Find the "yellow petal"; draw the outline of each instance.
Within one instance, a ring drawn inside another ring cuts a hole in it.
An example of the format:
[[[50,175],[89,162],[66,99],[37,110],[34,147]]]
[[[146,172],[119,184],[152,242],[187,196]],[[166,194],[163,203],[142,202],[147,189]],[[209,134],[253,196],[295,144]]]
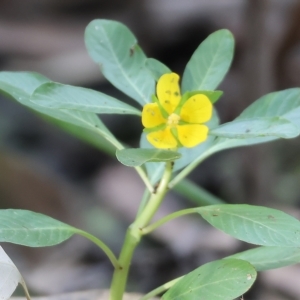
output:
[[[158,81],[156,89],[157,91],[157,97],[159,101],[162,106],[168,113],[169,114],[173,113],[175,109],[178,105],[180,101],[181,98],[179,84],[179,76],[175,73],[168,73],[161,76]]]
[[[155,127],[164,123],[166,123],[167,120],[163,118],[161,112],[157,103],[148,103],[150,104],[146,104],[143,108],[142,115],[142,123],[144,127],[149,128]]]
[[[211,119],[212,115],[213,107],[209,99],[206,95],[200,94],[196,94],[188,99],[183,105],[180,114],[181,120],[182,120],[189,123],[204,123]]]
[[[205,125],[193,124],[189,124],[187,125],[179,125],[177,126],[178,138],[181,144],[185,147],[191,148],[203,142],[207,139],[208,131],[208,127]]]
[[[176,148],[178,144],[177,140],[174,137],[171,132],[171,131],[170,127],[166,127],[166,129],[153,132],[149,133],[147,136],[147,140],[155,147],[161,149],[169,149]]]

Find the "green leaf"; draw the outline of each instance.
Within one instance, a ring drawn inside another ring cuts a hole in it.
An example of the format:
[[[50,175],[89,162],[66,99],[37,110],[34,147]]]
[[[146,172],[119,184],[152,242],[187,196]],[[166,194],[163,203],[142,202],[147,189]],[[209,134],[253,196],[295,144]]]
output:
[[[271,93],[260,98],[247,108],[245,110],[240,116],[236,118],[233,122],[237,121],[246,120],[257,118],[277,118],[284,119],[291,122],[291,123],[300,128],[300,88],[294,88],[282,91]],[[188,167],[180,173],[172,180],[171,185],[176,183],[184,176],[185,176],[195,168],[198,164],[211,155],[222,150],[237,147],[248,146],[273,141],[279,138],[276,136],[257,136],[259,137],[238,138],[231,138],[217,137],[212,145],[206,151],[201,153],[196,157],[194,159]],[[291,127],[292,131],[296,132],[297,131]]]
[[[31,104],[28,99],[35,89],[44,83],[51,81],[49,79],[37,73],[31,72],[0,72],[0,91],[6,95],[11,97],[22,104],[32,108],[36,105]]]
[[[89,113],[76,111],[60,110],[61,111],[51,110],[37,105],[30,101],[30,97],[39,86],[46,82],[50,82],[49,80],[41,75],[35,73],[27,72],[0,72],[0,89],[6,94],[10,96],[22,104],[26,106],[39,112],[75,125],[80,126],[94,130],[98,127],[101,128],[105,128],[101,121],[99,119],[96,114]]]
[[[90,240],[103,250],[116,268],[118,265],[118,261],[112,252],[103,242],[92,235],[79,229],[75,228],[45,215],[26,210],[14,209],[5,209],[0,211],[0,242],[7,242],[32,247],[39,247],[52,246],[60,243],[68,239],[75,234],[78,234]]]
[[[87,26],[85,34],[85,40],[86,46],[90,55],[95,62],[99,64],[104,77],[120,90],[143,105],[151,101],[151,97],[154,93],[155,83],[153,77],[147,69],[146,64],[147,58],[139,46],[135,37],[128,28],[119,22],[106,20],[94,20]]]
[[[257,245],[270,246],[293,247],[300,247],[300,222],[293,217],[281,211],[260,206],[240,205],[234,205],[224,204],[222,205],[215,205],[198,208],[197,210],[202,217],[214,227],[240,240]]]
[[[37,105],[35,105],[34,109],[41,113],[42,113],[56,119],[78,126],[91,130],[99,134],[103,137],[109,140],[114,140],[114,138],[104,124],[95,113],[83,112],[75,110],[62,109],[58,110],[40,107],[39,109]]]
[[[232,300],[248,291],[256,279],[256,271],[250,263],[242,260],[234,259],[225,259],[223,260],[219,260],[205,264],[186,275],[173,286],[162,297],[163,300],[197,300],[201,299],[214,300]]]
[[[151,73],[156,82],[157,81],[158,81],[161,76],[167,73],[171,73],[172,72],[169,68],[159,61],[153,58],[148,58],[146,62],[146,65],[148,69]]]
[[[98,117],[95,113],[86,112],[82,112],[74,110],[69,110],[65,109],[57,110],[46,108],[36,104],[30,101],[30,97],[38,87],[45,83],[50,81],[45,77],[36,73],[28,72],[0,72],[0,91],[16,100],[20,103],[39,113],[64,122],[77,126],[90,130],[104,138],[111,144],[115,146],[119,144],[117,141]]]
[[[234,120],[238,121],[256,118],[279,118],[284,119],[289,121],[300,128],[300,88],[294,88],[276,92],[274,92],[261,97],[252,104],[242,112],[243,113]],[[216,139],[215,144],[211,150],[211,154],[222,150],[235,147],[252,145],[276,140],[279,137],[273,136],[266,136],[264,137],[259,137],[243,139],[236,139],[220,138]]]
[[[58,83],[50,82],[40,85],[34,92],[30,100],[34,103],[41,106],[53,109],[65,109],[96,113],[101,114],[126,114],[141,115],[141,112],[135,108],[127,104],[105,94],[89,89],[67,85],[65,85]]]
[[[296,264],[300,262],[300,249],[292,247],[268,247],[263,246],[245,251],[230,256],[227,258],[235,258],[245,260],[249,262],[250,264],[254,266],[257,271],[264,271],[279,268],[290,265]]]
[[[234,49],[234,39],[230,31],[224,29],[215,32],[210,35],[201,43],[192,56],[185,69],[182,80],[182,94],[188,91],[201,90],[213,90],[218,86],[225,76],[228,71],[232,61]]]
[[[258,118],[237,120],[223,124],[216,128],[210,131],[210,134],[222,137],[240,139],[260,137],[266,137],[270,136],[280,138],[294,138],[300,134],[300,128],[295,125],[288,120],[277,117],[271,118]]]
[[[292,88],[286,90],[270,93],[260,98],[242,112],[242,114],[236,120],[241,120],[253,118],[259,118],[264,117],[269,118],[276,117],[280,117],[285,119],[300,127],[300,88]]]
[[[0,210],[0,242],[6,242],[33,247],[40,247],[56,245],[70,238],[77,230],[77,229],[54,219],[44,215],[25,210],[9,209]]]
[[[62,111],[57,111],[42,107],[31,102],[30,101],[30,96],[38,87],[47,82],[51,82],[47,78],[39,74],[30,72],[0,72],[0,92],[14,99],[20,103],[37,112],[42,114],[43,118],[55,124],[76,136],[110,153],[115,153],[115,150],[118,144],[110,132],[96,115],[92,113],[71,111],[66,110]]]
[[[192,97],[194,95],[199,94],[203,94],[207,96],[211,102],[212,104],[216,103],[223,94],[223,92],[218,90],[216,91],[207,91],[202,90],[198,91],[186,92],[185,96],[187,94],[188,94],[187,98]]]
[[[123,164],[130,167],[135,167],[140,166],[147,162],[162,162],[173,161],[181,157],[180,153],[168,150],[152,149],[144,149],[138,148],[136,149],[127,149],[117,150],[116,155],[118,160]]]
[[[216,103],[223,94],[223,92],[218,90],[216,91],[196,91],[199,93],[206,95],[212,103],[212,104]]]

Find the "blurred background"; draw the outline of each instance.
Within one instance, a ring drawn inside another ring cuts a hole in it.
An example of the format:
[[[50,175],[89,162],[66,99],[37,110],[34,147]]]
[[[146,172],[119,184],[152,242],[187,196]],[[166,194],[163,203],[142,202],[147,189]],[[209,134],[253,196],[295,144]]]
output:
[[[83,37],[85,28],[92,19],[101,18],[121,21],[132,30],[148,57],[156,57],[180,75],[198,44],[214,31],[223,28],[231,30],[236,39],[235,56],[231,70],[220,87],[225,93],[216,106],[222,122],[231,121],[258,97],[272,91],[300,86],[300,0],[112,0],[108,1],[92,0],[0,0],[0,70],[33,71],[41,73],[54,81],[96,89],[122,99],[126,98],[103,79],[97,65],[90,59],[85,48]],[[19,104],[0,95],[0,207],[27,209],[43,213],[96,234],[118,253],[126,228],[134,218],[143,190],[143,184],[134,171],[121,165],[108,155],[80,141],[43,120]],[[228,150],[210,158],[191,174],[190,178],[217,197],[229,203],[246,203],[279,208],[300,218],[300,138],[251,147]],[[249,248],[193,217],[183,217],[164,226],[144,241],[135,253],[128,290],[146,292],[207,262]],[[40,295],[108,287],[112,269],[103,253],[83,238],[75,237],[69,241],[51,248],[34,249],[6,244],[2,245],[21,271],[33,294]],[[294,266],[261,273],[255,287],[244,296],[244,300],[300,300],[300,267]],[[140,121],[136,117],[105,116],[104,121],[119,139],[133,146],[137,146],[142,128]],[[178,209],[196,205],[171,192],[159,213],[160,216]]]

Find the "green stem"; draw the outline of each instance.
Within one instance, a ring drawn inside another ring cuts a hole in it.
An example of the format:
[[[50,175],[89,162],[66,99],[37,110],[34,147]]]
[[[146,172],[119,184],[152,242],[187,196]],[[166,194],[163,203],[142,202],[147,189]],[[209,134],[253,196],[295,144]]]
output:
[[[156,191],[153,192],[147,204],[144,209],[139,215],[134,223],[135,224],[141,229],[141,228],[145,227],[149,223],[159,207],[165,195],[168,190],[168,185],[172,176],[173,162],[167,162],[166,165],[165,170],[158,187],[157,187]]]
[[[140,203],[136,217],[136,220],[140,214],[141,214],[149,200],[149,198],[151,194],[147,188],[144,192],[143,196],[141,200],[141,203]]]
[[[136,219],[129,227],[127,231],[119,259],[119,263],[120,267],[115,269],[112,280],[111,288],[110,293],[110,300],[122,300],[126,285],[129,270],[133,254],[136,247],[139,243],[143,235],[142,230],[149,223],[159,207],[164,198],[164,197],[168,190],[168,184],[171,178],[172,174],[173,162],[167,162],[166,165],[165,171],[157,189],[157,190],[152,193],[149,200],[145,206],[143,211],[139,214]]]
[[[203,161],[208,157],[214,153],[224,148],[220,148],[220,145],[212,146],[212,147],[206,151],[192,162],[189,164],[173,178],[169,185],[170,190],[171,189],[187,176],[189,174]]]
[[[188,214],[197,213],[197,209],[199,208],[191,208],[189,209],[181,210],[170,214],[164,217],[152,224],[142,229],[143,236],[153,231],[167,222],[172,220],[178,217]]]
[[[120,268],[120,265],[116,257],[108,246],[103,242],[94,236],[84,231],[80,230],[76,230],[76,233],[88,239],[98,246],[98,247],[102,249],[105,254],[107,255],[115,269]]]
[[[190,172],[192,172],[195,167],[202,161],[207,157],[203,157],[203,159],[201,160],[197,160],[197,164],[194,162],[190,164],[186,167],[174,177],[172,181],[170,182],[169,187],[171,189],[187,176]]]
[[[153,188],[153,187],[146,174],[143,168],[139,167],[135,167],[135,169],[143,181],[150,193],[152,193],[154,189]]]
[[[29,293],[28,289],[24,280],[22,276],[20,282],[20,283],[23,288],[25,295],[27,300],[31,300],[31,297]]]
[[[147,300],[152,298],[160,294],[169,289],[179,281],[184,276],[182,276],[164,284],[161,286],[155,289],[143,296],[140,300]]]

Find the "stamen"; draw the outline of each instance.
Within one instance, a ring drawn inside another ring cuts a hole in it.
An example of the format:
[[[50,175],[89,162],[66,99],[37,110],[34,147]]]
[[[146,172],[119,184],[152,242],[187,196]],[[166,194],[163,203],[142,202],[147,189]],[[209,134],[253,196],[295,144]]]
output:
[[[173,113],[168,117],[167,124],[167,125],[172,126],[172,127],[178,125],[178,124],[180,120],[180,116],[174,113]]]

